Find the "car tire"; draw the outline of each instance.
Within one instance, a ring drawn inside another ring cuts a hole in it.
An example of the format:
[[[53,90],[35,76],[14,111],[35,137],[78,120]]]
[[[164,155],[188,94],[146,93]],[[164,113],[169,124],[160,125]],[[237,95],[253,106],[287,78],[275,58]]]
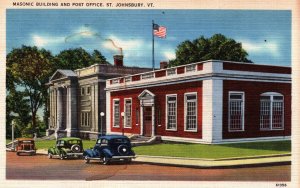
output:
[[[110,161],[108,157],[104,156],[102,159],[102,164],[107,165],[108,165]]]
[[[88,156],[85,156],[84,160],[86,161],[84,162],[88,164],[90,162],[90,158],[89,160]]]
[[[65,157],[62,153],[59,155],[61,160],[64,160],[65,158]]]
[[[81,151],[81,147],[77,144],[73,144],[75,145],[72,145],[70,149],[71,149],[71,151],[75,153],[79,153]]]
[[[53,155],[50,153],[48,153],[48,158],[51,159],[53,158]]]

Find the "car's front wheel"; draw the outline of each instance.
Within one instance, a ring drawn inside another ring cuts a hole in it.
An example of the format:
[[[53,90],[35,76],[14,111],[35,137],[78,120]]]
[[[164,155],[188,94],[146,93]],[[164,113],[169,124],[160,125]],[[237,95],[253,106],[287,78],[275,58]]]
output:
[[[65,157],[63,153],[60,154],[60,159],[63,160],[65,159]]]
[[[88,156],[85,156],[84,161],[85,159],[85,163],[89,163],[90,162],[90,158],[89,160]]]
[[[104,156],[102,159],[102,164],[107,165],[109,164],[110,160],[108,157]]]

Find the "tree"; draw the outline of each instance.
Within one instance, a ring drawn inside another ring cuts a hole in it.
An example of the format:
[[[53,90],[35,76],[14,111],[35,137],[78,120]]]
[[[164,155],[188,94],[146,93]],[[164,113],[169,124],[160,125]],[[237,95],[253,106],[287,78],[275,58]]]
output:
[[[106,59],[101,53],[100,51],[96,50],[94,50],[91,56],[92,62],[92,64],[109,64]]]
[[[61,52],[55,57],[56,69],[69,69],[73,70],[89,66],[93,64],[91,55],[82,48],[77,48],[73,49],[70,49],[61,51]]]
[[[39,49],[36,47],[24,46],[24,44],[21,48],[17,48],[12,50],[7,56],[7,82],[8,86],[7,90],[8,94],[7,96],[13,96],[16,103],[12,111],[20,115],[22,113],[17,112],[21,104],[25,107],[21,109],[25,109],[27,104],[30,110],[31,114],[31,121],[33,130],[37,129],[36,128],[36,117],[38,109],[42,107],[47,96],[47,88],[45,85],[48,81],[48,79],[54,70],[53,57],[50,52],[44,49]]]
[[[211,59],[233,61],[253,63],[251,60],[247,59],[248,53],[242,48],[242,44],[235,41],[234,39],[228,38],[221,34],[216,34],[209,38],[205,38],[202,36],[192,41],[188,40],[183,42],[177,46],[176,53],[176,58],[170,61],[169,66],[174,66],[187,64]]]

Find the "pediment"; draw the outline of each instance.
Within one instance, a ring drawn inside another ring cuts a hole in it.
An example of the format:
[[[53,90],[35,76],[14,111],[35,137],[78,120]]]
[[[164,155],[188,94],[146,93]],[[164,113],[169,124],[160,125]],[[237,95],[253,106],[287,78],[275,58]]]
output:
[[[151,99],[155,97],[155,95],[153,93],[146,89],[147,90],[145,90],[137,97],[141,100],[142,99]]]
[[[73,77],[77,77],[76,73],[71,70],[59,70],[61,69],[57,70],[50,78],[50,82],[51,81],[59,79]]]

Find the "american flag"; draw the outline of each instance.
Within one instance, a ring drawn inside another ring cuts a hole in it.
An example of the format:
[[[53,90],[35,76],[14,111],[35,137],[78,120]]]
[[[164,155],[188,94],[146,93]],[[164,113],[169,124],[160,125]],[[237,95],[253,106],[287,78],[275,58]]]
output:
[[[153,32],[154,36],[156,36],[160,38],[165,38],[166,36],[166,31],[167,31],[166,27],[162,26],[160,26],[157,24],[153,24]]]

